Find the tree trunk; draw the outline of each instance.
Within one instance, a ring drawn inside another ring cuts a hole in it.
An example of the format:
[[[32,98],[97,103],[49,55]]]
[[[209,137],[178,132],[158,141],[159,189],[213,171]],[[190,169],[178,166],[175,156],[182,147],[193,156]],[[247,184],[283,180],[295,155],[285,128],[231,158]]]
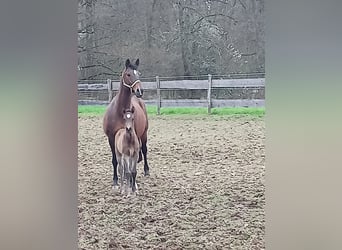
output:
[[[181,1],[179,1],[178,4],[178,11],[179,31],[181,47],[181,54],[184,72],[184,75],[187,76],[191,75],[189,64],[189,54],[187,44],[188,46],[188,35],[186,30],[187,24],[185,23],[187,19],[187,17],[188,16],[184,15],[184,9],[181,3]]]
[[[94,38],[94,12],[95,4],[93,0],[87,0],[86,5],[86,56],[86,65],[84,66],[90,66],[94,64],[93,56]],[[87,78],[93,74],[94,68],[86,68],[84,73],[86,77]]]
[[[146,38],[146,45],[149,50],[152,46],[152,39],[153,21],[153,16],[155,9],[156,4],[156,0],[153,0],[152,3],[152,7],[148,9],[147,14],[147,24],[146,33],[147,31]]]

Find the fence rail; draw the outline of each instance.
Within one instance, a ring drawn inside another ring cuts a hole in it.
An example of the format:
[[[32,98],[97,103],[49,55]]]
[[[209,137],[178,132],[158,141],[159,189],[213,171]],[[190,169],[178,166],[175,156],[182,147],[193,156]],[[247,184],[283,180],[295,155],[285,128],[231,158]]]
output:
[[[150,99],[144,100],[147,105],[156,105],[158,114],[160,114],[160,107],[207,107],[210,114],[211,108],[216,107],[262,107],[266,104],[264,99],[231,99],[225,100],[212,98],[212,89],[223,88],[260,88],[265,87],[265,78],[254,78],[232,79],[212,79],[212,75],[208,75],[208,79],[204,80],[163,80],[157,76],[155,81],[143,81],[143,88],[147,90],[157,90],[157,99]],[[95,104],[106,105],[113,99],[113,91],[119,90],[120,82],[114,81],[108,79],[106,83],[78,83],[78,91],[108,91],[108,101],[90,100],[79,100],[79,105],[88,105]],[[207,99],[161,99],[161,93],[164,90],[207,90]]]

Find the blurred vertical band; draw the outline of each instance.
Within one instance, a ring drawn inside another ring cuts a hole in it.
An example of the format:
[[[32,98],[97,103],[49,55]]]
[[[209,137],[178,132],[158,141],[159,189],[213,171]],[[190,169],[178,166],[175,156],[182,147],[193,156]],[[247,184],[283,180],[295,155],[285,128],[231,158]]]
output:
[[[0,8],[0,108],[1,112],[0,145],[0,195],[1,199],[0,214],[0,249],[77,249],[77,91],[76,87],[77,75],[77,1],[53,1],[8,1]]]
[[[266,150],[266,249],[342,249],[341,234],[342,217],[340,212],[342,208],[340,196],[341,184],[342,115],[341,106],[342,80],[341,76],[342,40],[342,22],[340,13],[342,5],[341,1],[278,1],[266,1],[266,105],[267,109],[266,130]]]

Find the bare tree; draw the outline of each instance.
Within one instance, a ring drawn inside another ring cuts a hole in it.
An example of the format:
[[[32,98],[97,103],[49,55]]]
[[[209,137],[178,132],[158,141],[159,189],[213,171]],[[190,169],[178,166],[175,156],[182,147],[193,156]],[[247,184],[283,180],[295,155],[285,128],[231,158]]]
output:
[[[146,0],[79,0],[79,57],[80,79],[97,79],[118,76],[126,58],[140,58],[142,62],[141,69],[145,76],[169,75],[226,74],[233,72],[255,72],[264,70],[264,0],[176,0],[168,1]]]

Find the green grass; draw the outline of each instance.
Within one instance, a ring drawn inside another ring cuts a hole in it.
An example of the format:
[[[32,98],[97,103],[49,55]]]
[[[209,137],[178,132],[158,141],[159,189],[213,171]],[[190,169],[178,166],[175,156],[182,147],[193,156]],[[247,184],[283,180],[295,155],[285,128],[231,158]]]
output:
[[[99,105],[79,105],[78,108],[78,114],[81,115],[104,115],[104,114],[106,110],[107,106]],[[157,112],[157,108],[154,106],[147,106],[147,110],[148,114],[156,114]]]
[[[97,105],[78,105],[78,114],[81,115],[103,115],[105,113],[106,107],[107,106]]]
[[[265,108],[242,108],[212,108],[211,112],[213,116],[214,115],[245,115],[252,116],[261,117],[265,115]],[[161,115],[187,115],[185,114],[194,115],[207,115],[207,108],[175,108],[167,107],[165,108],[161,108]],[[92,116],[103,115],[106,109],[106,106],[94,105],[78,105],[78,115]],[[147,111],[149,115],[156,115],[157,111],[157,106],[147,106]]]

